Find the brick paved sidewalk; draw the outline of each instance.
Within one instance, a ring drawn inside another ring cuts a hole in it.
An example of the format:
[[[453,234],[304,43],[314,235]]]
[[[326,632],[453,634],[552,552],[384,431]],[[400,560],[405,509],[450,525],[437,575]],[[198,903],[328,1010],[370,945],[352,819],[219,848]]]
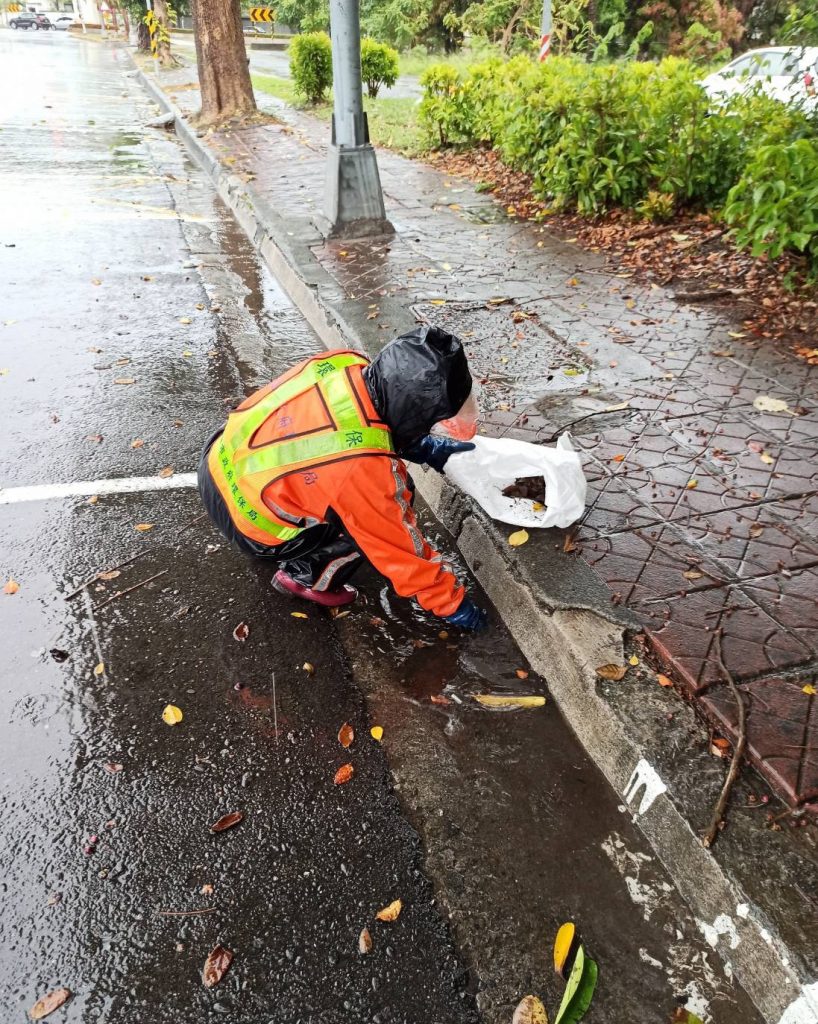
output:
[[[488,432],[542,442],[567,423],[595,413],[571,428],[589,477],[589,506],[577,533],[578,553],[564,555],[566,574],[581,557],[599,578],[601,599],[641,624],[665,670],[722,734],[734,739],[735,707],[718,664],[714,635],[720,630],[724,660],[749,701],[749,755],[785,800],[818,808],[818,698],[802,688],[818,681],[818,373],[764,338],[752,338],[721,312],[678,305],[670,292],[606,270],[599,258],[549,236],[547,228],[510,220],[491,198],[424,165],[381,150],[379,158],[388,214],[397,228],[394,239],[320,244],[315,253],[349,302],[365,308],[373,337],[391,338],[396,304],[463,337],[472,366],[484,382]],[[308,218],[321,209],[326,125],[296,112],[278,110],[287,123],[209,137],[214,150],[284,217]],[[184,109],[195,109],[199,97],[188,89],[172,97]],[[780,412],[762,411],[767,397],[787,404]],[[605,408],[625,402],[626,408],[605,413]]]

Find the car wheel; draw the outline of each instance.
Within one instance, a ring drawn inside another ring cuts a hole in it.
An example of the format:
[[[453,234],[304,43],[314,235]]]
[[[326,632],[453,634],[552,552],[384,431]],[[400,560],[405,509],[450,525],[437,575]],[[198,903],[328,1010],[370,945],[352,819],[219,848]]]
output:
[[[31,28],[36,31],[38,30],[39,26],[35,23],[31,25]]]
[[[12,22],[11,24],[11,28],[14,30],[18,30],[18,26],[16,22]]]

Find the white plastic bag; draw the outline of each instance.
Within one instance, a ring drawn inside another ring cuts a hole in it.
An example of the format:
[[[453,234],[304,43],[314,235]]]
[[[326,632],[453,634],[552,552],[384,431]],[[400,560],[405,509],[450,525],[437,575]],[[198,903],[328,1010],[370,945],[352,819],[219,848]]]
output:
[[[445,466],[445,476],[460,489],[474,498],[491,517],[508,524],[526,527],[566,527],[578,519],[584,511],[587,485],[579,455],[573,450],[568,433],[562,433],[554,449],[509,438],[474,437],[475,450],[450,456]],[[502,491],[519,477],[542,476],[545,481],[545,508],[537,512],[531,500],[503,496]]]

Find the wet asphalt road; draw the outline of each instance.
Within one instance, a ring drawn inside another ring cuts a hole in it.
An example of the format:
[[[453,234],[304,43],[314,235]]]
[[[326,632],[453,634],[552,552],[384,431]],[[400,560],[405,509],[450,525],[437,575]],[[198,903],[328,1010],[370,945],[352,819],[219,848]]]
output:
[[[316,340],[171,135],[142,127],[154,112],[132,77],[126,50],[56,34],[20,36],[0,31],[0,84],[6,100],[0,128],[0,381],[5,452],[1,478],[2,575],[21,584],[16,595],[0,594],[4,658],[0,698],[0,1017],[20,1021],[39,995],[64,984],[76,995],[54,1021],[130,1024],[203,1021],[448,1024],[507,1021],[525,991],[540,991],[555,1008],[562,988],[548,967],[548,946],[560,921],[574,916],[600,965],[600,988],[588,1021],[667,1022],[679,1000],[722,1024],[757,1021],[617,801],[550,704],[542,712],[481,712],[469,698],[472,691],[545,688],[542,679],[517,680],[521,656],[498,623],[486,638],[440,637],[440,624],[417,615],[372,574],[363,578],[360,605],[336,622],[270,592],[269,572],[229,551],[204,521],[191,489],[81,495],[7,503],[20,487],[154,476],[170,466],[175,476],[193,470],[199,448],[229,404],[317,346]],[[219,942],[237,955],[222,984],[207,992],[199,979],[205,956]],[[208,825],[233,809],[246,816],[234,830],[213,836]],[[399,897],[405,909],[393,924],[374,923],[374,912]],[[134,556],[136,560],[68,600],[79,583]],[[357,740],[347,754],[335,739],[343,721],[353,724]],[[351,784],[334,787],[333,774],[347,760],[356,768]],[[357,953],[358,933],[368,924],[375,944],[369,957]],[[168,702],[183,709],[183,723],[171,728],[160,717]],[[156,580],[101,607],[113,595],[160,573]],[[386,729],[382,746],[368,737],[373,721]],[[251,628],[245,643],[232,638],[240,621]]]

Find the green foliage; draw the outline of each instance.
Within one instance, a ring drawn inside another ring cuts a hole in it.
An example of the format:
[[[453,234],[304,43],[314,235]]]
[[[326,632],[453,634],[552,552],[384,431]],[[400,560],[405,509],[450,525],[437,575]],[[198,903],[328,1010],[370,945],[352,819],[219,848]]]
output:
[[[362,80],[366,84],[368,95],[374,98],[382,85],[389,87],[393,86],[397,80],[399,71],[398,52],[385,44],[377,42],[369,38],[364,38],[361,43],[361,60]]]
[[[295,90],[313,104],[320,102],[332,84],[332,50],[330,38],[325,32],[315,32],[296,35],[289,46],[290,68]]]
[[[329,14],[329,0],[279,0],[276,9],[277,20],[288,25],[296,31],[308,33],[329,30],[330,21]]]
[[[735,239],[740,246],[749,248],[754,256],[778,257],[788,248],[805,253],[814,270],[818,272],[818,139],[798,138],[786,145],[776,144],[763,146],[756,151],[740,180],[730,191],[724,213],[727,223],[735,228]]]
[[[780,30],[779,37],[781,42],[789,45],[810,46],[818,45],[818,11],[813,0],[801,0],[801,3],[793,3],[789,5],[786,19]]]
[[[662,218],[678,207],[720,207],[759,145],[786,145],[810,131],[805,117],[762,95],[738,98],[714,111],[698,82],[701,73],[691,62],[671,57],[659,63],[635,62],[594,66],[562,56],[540,64],[520,56],[506,63],[496,61],[478,65],[465,74],[443,65],[433,68],[423,77],[425,92],[419,114],[428,138],[438,145],[489,143],[496,147],[507,164],[532,176],[534,193],[554,206],[572,207],[591,215],[615,206],[638,209],[646,216]]]

